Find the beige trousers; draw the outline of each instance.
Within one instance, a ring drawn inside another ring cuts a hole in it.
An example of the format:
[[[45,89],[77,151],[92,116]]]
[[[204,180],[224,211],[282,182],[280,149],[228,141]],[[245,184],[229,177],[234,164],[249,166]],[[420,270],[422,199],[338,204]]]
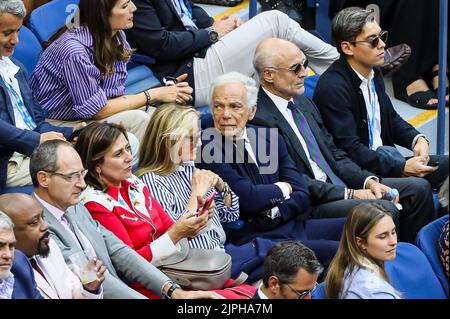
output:
[[[10,159],[8,163],[7,174],[6,187],[19,187],[33,184],[32,183],[29,171],[30,157],[16,152]]]
[[[139,142],[141,141],[143,137],[151,117],[155,109],[154,107],[150,107],[146,113],[143,109],[124,111],[116,114],[99,121],[120,124],[127,130],[125,131],[132,133],[138,138]],[[66,121],[50,119],[47,119],[47,123],[48,122],[56,126],[63,126],[72,127],[82,122],[86,122],[88,124],[95,121],[91,120],[84,120]]]

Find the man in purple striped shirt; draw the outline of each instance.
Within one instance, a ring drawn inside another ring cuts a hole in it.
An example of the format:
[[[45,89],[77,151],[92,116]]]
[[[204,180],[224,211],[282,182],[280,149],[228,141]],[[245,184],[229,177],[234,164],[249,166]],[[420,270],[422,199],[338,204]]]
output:
[[[127,77],[127,71],[126,66],[131,54],[131,49],[122,30],[133,27],[133,13],[136,9],[133,3],[128,0],[93,1],[81,0],[79,5],[80,21],[81,26],[67,30],[44,51],[31,77],[31,85],[39,102],[48,112],[48,116],[57,126],[64,122],[60,121],[99,120],[122,124],[129,132],[133,133],[140,139],[144,133],[153,110],[150,106],[156,102],[173,102],[183,104],[191,100],[192,89],[185,80],[188,75],[181,75],[175,85],[150,89],[138,94],[130,95],[125,95],[124,83]],[[106,12],[100,16],[98,12]]]

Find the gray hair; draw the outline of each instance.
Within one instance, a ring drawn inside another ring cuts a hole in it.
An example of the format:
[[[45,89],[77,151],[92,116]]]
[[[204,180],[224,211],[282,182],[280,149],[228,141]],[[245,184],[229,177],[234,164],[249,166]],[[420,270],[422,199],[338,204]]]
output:
[[[339,12],[334,18],[332,22],[332,37],[333,41],[336,46],[339,53],[343,54],[341,47],[341,43],[344,41],[354,41],[356,38],[362,31],[366,23],[372,22],[376,21],[374,13],[372,11],[364,9],[357,7],[348,7]]]
[[[58,169],[57,164],[58,159],[57,156],[57,151],[60,146],[65,145],[71,147],[73,146],[70,143],[62,140],[49,140],[39,145],[33,152],[30,159],[30,174],[34,187],[38,187],[39,183],[37,177],[37,173],[40,171],[50,172],[54,172]]]
[[[276,276],[283,283],[290,283],[294,282],[300,269],[304,269],[311,274],[315,274],[319,276],[323,270],[323,266],[320,264],[312,250],[297,241],[283,241],[285,242],[280,242],[274,245],[268,252],[264,262],[263,283],[266,288],[268,287],[268,283],[270,276]]]
[[[22,1],[23,0],[0,0],[0,14],[7,13],[23,18],[26,16],[26,9]]]
[[[255,53],[253,60],[253,65],[255,69],[258,73],[261,79],[262,73],[265,67],[272,66],[276,66],[274,65],[278,55],[272,50],[259,50],[261,51]]]
[[[0,229],[11,230],[14,228],[14,224],[8,215],[7,216],[5,212],[0,211]]]
[[[210,89],[209,100],[209,104],[212,111],[213,105],[213,95],[216,87],[226,84],[231,83],[240,82],[246,87],[247,97],[247,106],[250,112],[255,105],[256,105],[258,93],[258,88],[256,84],[255,80],[241,73],[237,72],[231,72],[218,76],[213,82]]]
[[[444,207],[448,207],[449,205],[449,178],[448,176],[442,185],[439,192],[439,201],[443,208]]]

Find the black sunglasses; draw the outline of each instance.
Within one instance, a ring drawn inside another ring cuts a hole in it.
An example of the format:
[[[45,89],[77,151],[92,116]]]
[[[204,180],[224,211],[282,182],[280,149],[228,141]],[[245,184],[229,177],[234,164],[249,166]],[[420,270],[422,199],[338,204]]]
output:
[[[313,288],[306,290],[297,290],[290,286],[289,284],[285,283],[291,290],[297,294],[298,298],[298,299],[302,299],[306,297],[308,294],[313,293],[316,288],[317,288],[318,284],[317,282],[316,282]]]
[[[288,68],[270,67],[266,67],[268,68],[272,68],[272,69],[289,71],[293,72],[297,75],[303,67],[306,71],[306,69],[309,63],[308,59],[305,59],[302,63],[298,63],[293,65],[292,67]]]
[[[357,43],[367,43],[369,44],[374,48],[378,47],[380,39],[385,43],[387,42],[388,36],[388,31],[381,31],[379,35],[367,40],[355,41],[348,41],[348,42],[356,44]]]

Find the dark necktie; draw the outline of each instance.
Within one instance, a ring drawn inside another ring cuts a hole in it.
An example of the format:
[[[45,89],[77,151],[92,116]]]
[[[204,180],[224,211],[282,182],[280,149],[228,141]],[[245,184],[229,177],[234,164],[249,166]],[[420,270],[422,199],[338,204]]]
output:
[[[34,258],[30,258],[29,260],[31,264],[33,269],[37,271],[45,280],[47,280],[42,270],[37,263],[37,262]]]
[[[302,113],[295,107],[294,103],[290,101],[288,104],[288,109],[291,110],[294,120],[298,129],[300,133],[304,139],[306,144],[312,160],[324,171],[332,183],[337,185],[341,185],[346,186],[343,182],[333,171],[329,165],[321,152],[318,144],[308,124],[306,119]]]
[[[242,162],[244,168],[246,172],[254,184],[265,184],[264,178],[260,173],[259,169],[256,163],[254,163],[245,146],[246,141],[243,138],[242,140],[234,141],[233,144],[235,147],[236,159],[240,159],[238,163]]]

